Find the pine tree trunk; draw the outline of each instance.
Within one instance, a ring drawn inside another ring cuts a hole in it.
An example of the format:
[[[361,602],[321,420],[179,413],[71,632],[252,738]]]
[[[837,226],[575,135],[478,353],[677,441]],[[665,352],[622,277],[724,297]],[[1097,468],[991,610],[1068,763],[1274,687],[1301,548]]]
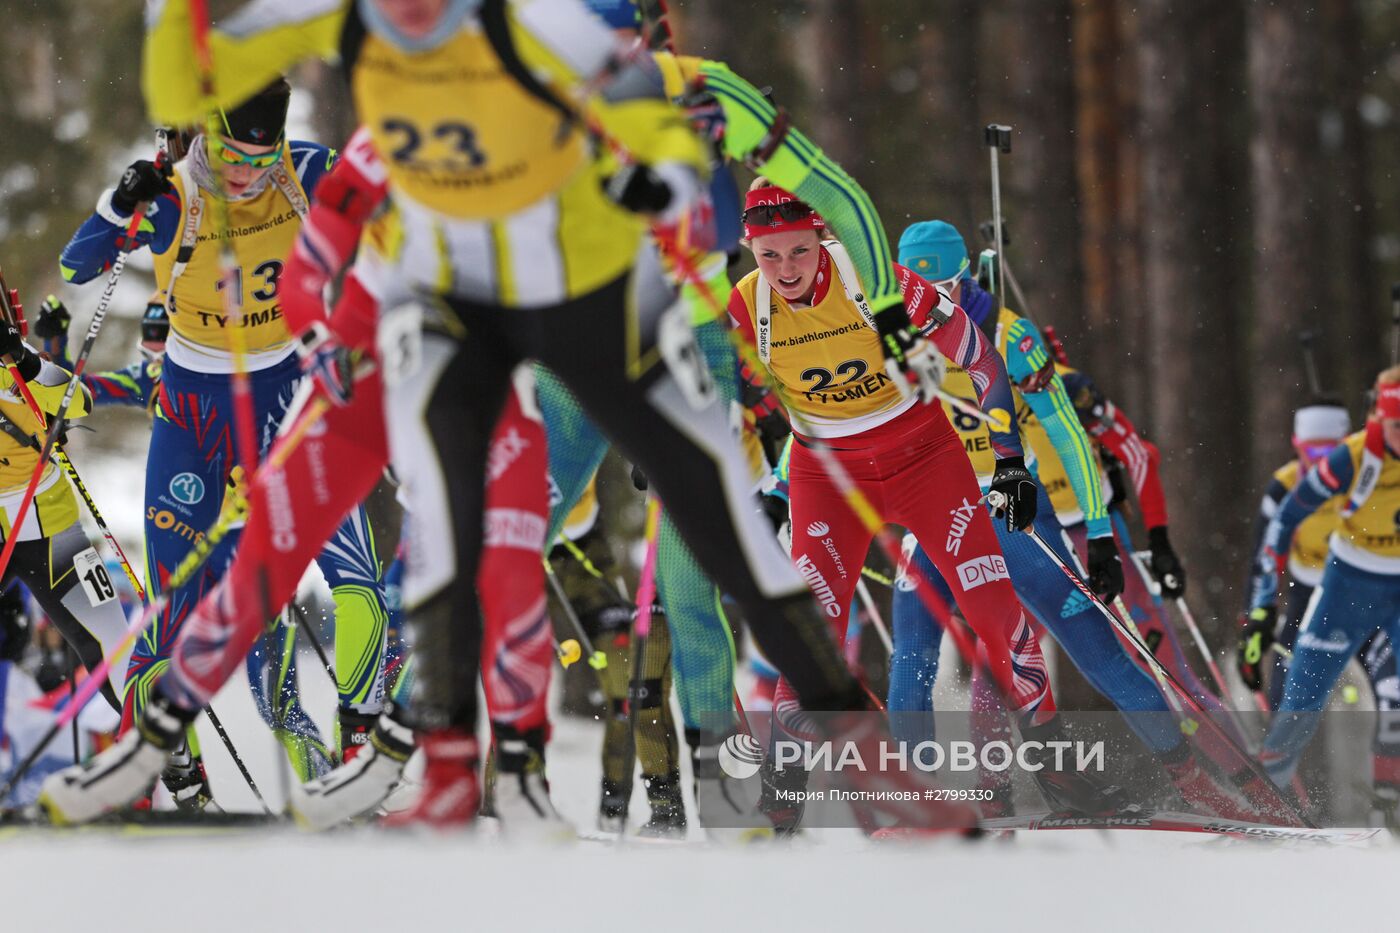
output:
[[[1254,312],[1249,344],[1255,364],[1250,437],[1254,464],[1261,469],[1286,461],[1292,412],[1307,396],[1306,381],[1299,360],[1298,333],[1320,321],[1326,301],[1326,262],[1321,240],[1325,214],[1319,209],[1318,180],[1323,166],[1318,156],[1321,38],[1319,16],[1305,4],[1260,0],[1247,7],[1249,95],[1254,128],[1251,151],[1254,253]]]
[[[1029,307],[1018,309],[1040,324],[1059,324],[1080,319],[1082,272],[1076,247],[1080,236],[1074,136],[1075,109],[1071,33],[1071,0],[1006,0],[1000,47],[994,51],[1006,67],[1009,89],[1007,117],[994,122],[1015,122],[1012,154],[1002,159],[1004,212],[1012,236],[1006,257],[1023,290]]]
[[[1222,595],[1239,574],[1233,562],[1234,528],[1249,512],[1243,482],[1248,470],[1248,453],[1238,449],[1243,422],[1234,348],[1221,335],[1221,320],[1239,313],[1236,307],[1219,301],[1216,236],[1229,233],[1208,229],[1214,217],[1211,199],[1219,197],[1215,160],[1219,126],[1202,127],[1202,113],[1222,108],[1223,90],[1209,79],[1213,57],[1229,55],[1232,43],[1226,23],[1183,16],[1172,0],[1147,0],[1138,4],[1143,285],[1137,296],[1146,320],[1150,364],[1138,367],[1151,386],[1146,420],[1163,454],[1162,474],[1172,514],[1173,539],[1192,578],[1192,597],[1208,601],[1217,615],[1239,608]]]

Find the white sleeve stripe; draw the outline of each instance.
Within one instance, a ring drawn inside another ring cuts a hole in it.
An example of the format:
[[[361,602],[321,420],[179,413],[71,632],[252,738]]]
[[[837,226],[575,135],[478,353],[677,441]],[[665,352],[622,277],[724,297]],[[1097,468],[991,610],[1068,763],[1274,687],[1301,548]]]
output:
[[[588,81],[601,72],[617,49],[617,40],[600,21],[590,13],[584,3],[573,0],[514,0],[510,5],[518,22],[542,45],[584,81]]]

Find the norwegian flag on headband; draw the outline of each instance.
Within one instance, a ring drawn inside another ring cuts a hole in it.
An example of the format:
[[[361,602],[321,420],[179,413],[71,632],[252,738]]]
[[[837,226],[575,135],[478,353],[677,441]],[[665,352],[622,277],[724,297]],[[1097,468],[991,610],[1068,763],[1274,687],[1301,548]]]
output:
[[[786,190],[773,186],[754,189],[747,193],[743,218],[745,234],[749,239],[770,234],[806,230],[820,230],[826,228],[823,219],[806,204]]]

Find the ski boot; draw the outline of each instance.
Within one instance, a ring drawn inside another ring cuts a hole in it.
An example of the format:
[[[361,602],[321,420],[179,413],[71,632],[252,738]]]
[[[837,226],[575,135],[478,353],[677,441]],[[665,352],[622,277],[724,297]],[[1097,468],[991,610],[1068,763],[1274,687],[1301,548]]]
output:
[[[370,812],[384,801],[399,781],[404,767],[415,747],[413,729],[395,719],[395,712],[392,707],[379,717],[369,740],[350,762],[307,784],[293,784],[288,807],[296,821],[305,828],[320,831]]]
[[[642,776],[651,810],[650,818],[640,829],[638,834],[643,837],[661,839],[684,839],[687,831],[687,819],[680,784],[680,776],[677,770],[664,775]]]
[[[727,745],[731,749],[725,754],[733,761],[743,760],[745,766],[753,768],[755,776],[763,758],[763,751],[756,741],[744,732],[732,735],[723,742],[704,744],[701,729],[688,728],[684,732],[691,756],[694,798],[696,802],[696,818],[710,839],[737,837],[736,841],[746,842],[772,838],[774,834],[771,823],[759,809],[759,782],[730,775],[720,764],[721,749]]]
[[[148,795],[173,753],[182,746],[186,730],[196,714],[177,707],[157,689],[133,728],[117,743],[88,762],[63,769],[47,777],[42,783],[38,805],[54,824],[86,823]]]
[[[797,833],[805,808],[804,798],[810,776],[806,770],[792,767],[782,768],[775,767],[772,756],[766,756],[760,768],[761,789],[758,808],[768,819],[775,835],[780,838],[789,838]]]
[[[1393,834],[1400,834],[1400,788],[1393,784],[1377,782],[1369,792],[1372,805],[1369,816],[1369,826],[1383,828]]]
[[[202,812],[214,802],[202,756],[192,756],[187,741],[183,741],[180,746],[171,756],[161,775],[161,780],[180,811],[188,813]]]
[[[342,709],[338,712],[338,724],[341,764],[348,764],[367,746],[379,714],[368,714]]]
[[[1261,820],[1261,814],[1244,799],[1219,783],[1201,765],[1198,759],[1184,743],[1163,756],[1163,765],[1172,783],[1187,804],[1205,808],[1208,812],[1226,819],[1247,822],[1255,822]]]
[[[1075,770],[1068,756],[1057,755],[1051,748],[1042,748],[1037,755],[1027,757],[1031,764],[1041,765],[1033,773],[1037,786],[1049,806],[1054,810],[1090,815],[1110,814],[1122,810],[1126,803],[1126,795],[1121,787],[1108,784],[1086,773]],[[1020,730],[1023,742],[1038,742],[1067,741],[1067,735],[1057,717],[1039,726],[1023,725]]]
[[[479,769],[479,744],[475,734],[461,728],[444,728],[423,733],[418,740],[425,757],[422,792],[414,804],[406,809],[386,816],[381,822],[386,827],[404,828],[423,825],[441,829],[457,829],[474,823],[480,809],[482,796]],[[363,753],[356,758],[356,764],[367,756]]]
[[[603,778],[597,825],[600,832],[620,834],[625,830],[630,788],[625,788],[617,782]]]
[[[1231,777],[1231,781],[1242,793],[1248,802],[1257,812],[1253,820],[1285,826],[1295,826],[1304,825],[1300,818],[1300,806],[1296,794],[1277,785],[1273,781],[1249,768],[1245,768]]]
[[[540,728],[523,731],[497,724],[494,728],[496,748],[496,762],[493,801],[493,810],[506,834],[517,837],[567,838],[573,835],[572,827],[559,816],[551,803],[545,764],[545,730]]]

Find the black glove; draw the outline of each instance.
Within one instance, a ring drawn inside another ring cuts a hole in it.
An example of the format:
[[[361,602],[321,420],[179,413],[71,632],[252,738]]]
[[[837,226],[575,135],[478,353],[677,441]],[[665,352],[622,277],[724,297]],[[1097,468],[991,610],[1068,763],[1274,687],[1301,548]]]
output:
[[[21,377],[27,382],[33,380],[39,373],[42,363],[37,354],[33,353],[23,339],[17,326],[10,323],[0,323],[0,356],[8,356],[15,364]]]
[[[1088,582],[1091,588],[1099,597],[1107,602],[1112,600],[1122,593],[1124,586],[1124,578],[1122,566],[1115,540],[1112,536],[1090,539],[1088,543]]]
[[[635,463],[631,468],[630,476],[633,484],[636,489],[643,492],[647,491],[649,487],[649,482],[644,472]]]
[[[1237,668],[1244,683],[1251,690],[1257,692],[1262,689],[1264,662],[1275,639],[1275,630],[1277,622],[1277,612],[1274,606],[1264,606],[1253,609],[1248,615],[1240,638],[1237,660]]]
[[[63,303],[54,295],[49,295],[41,305],[33,330],[35,335],[42,340],[58,340],[66,337],[71,323],[71,314]]]
[[[1151,553],[1150,568],[1161,587],[1162,597],[1169,599],[1177,599],[1183,596],[1185,591],[1186,579],[1184,568],[1171,546],[1166,525],[1148,530],[1148,536]]]
[[[641,214],[660,214],[670,205],[673,195],[671,187],[645,164],[631,163],[621,168],[618,172],[604,180],[604,191],[609,198],[628,211]]]
[[[168,163],[160,165],[148,160],[137,160],[126,169],[111,197],[111,204],[121,214],[132,214],[139,203],[147,202],[173,189],[170,180],[171,168]]]
[[[993,509],[996,516],[1005,518],[1008,531],[1018,531],[1030,525],[1036,516],[1038,492],[1037,484],[1025,466],[1023,457],[1011,457],[997,460],[990,488],[993,492],[1001,493],[1005,498],[1004,506]]]

